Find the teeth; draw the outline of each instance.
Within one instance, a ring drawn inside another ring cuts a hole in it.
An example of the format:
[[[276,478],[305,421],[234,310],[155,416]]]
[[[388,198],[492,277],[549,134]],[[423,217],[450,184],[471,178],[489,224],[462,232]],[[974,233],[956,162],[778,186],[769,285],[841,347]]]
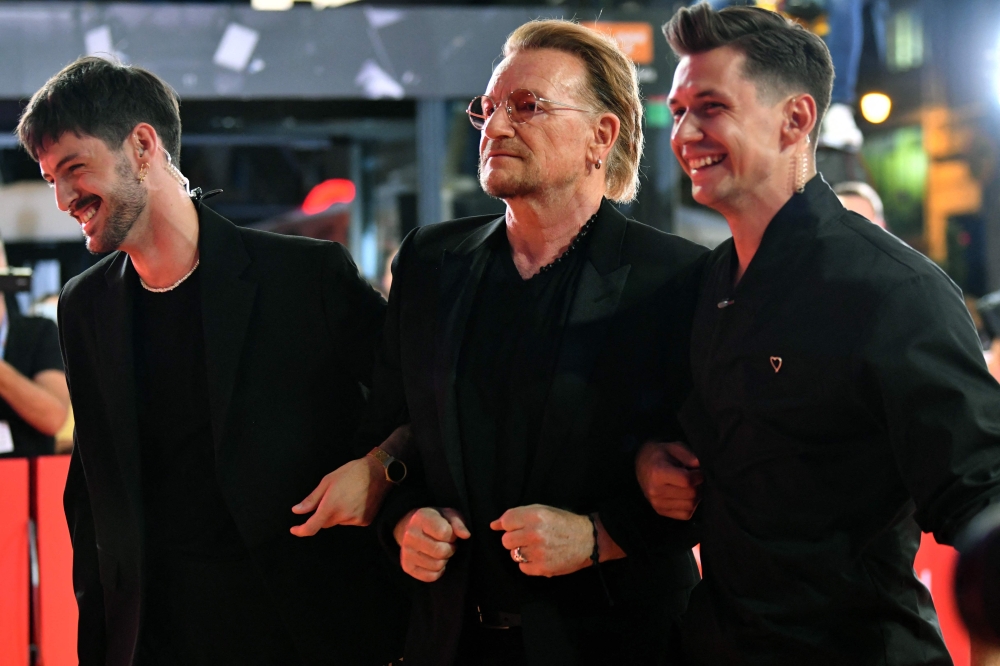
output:
[[[718,156],[710,156],[697,159],[689,162],[692,169],[697,169],[716,164],[722,161],[724,156],[720,155]]]
[[[97,211],[97,207],[95,206],[90,208],[79,218],[81,223],[86,224],[89,220],[93,218]]]

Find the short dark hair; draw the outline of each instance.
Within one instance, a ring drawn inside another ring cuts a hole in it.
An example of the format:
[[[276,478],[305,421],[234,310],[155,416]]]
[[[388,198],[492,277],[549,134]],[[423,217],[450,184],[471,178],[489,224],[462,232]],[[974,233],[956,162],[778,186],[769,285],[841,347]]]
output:
[[[80,58],[63,69],[45,83],[32,97],[22,114],[16,131],[20,142],[34,160],[38,161],[38,152],[46,140],[57,141],[66,132],[99,138],[113,151],[119,151],[122,143],[138,123],[146,122],[155,129],[175,165],[179,165],[181,126],[178,97],[175,91],[161,79],[147,70],[108,59],[88,56]]]
[[[735,6],[716,11],[705,2],[690,8],[681,8],[663,27],[664,35],[675,54],[679,56],[696,54],[728,46],[745,55],[744,76],[757,85],[758,93],[767,97],[790,92],[806,92],[815,99],[818,116],[811,138],[816,139],[821,121],[830,103],[834,76],[834,69],[829,51],[822,39],[779,14],[759,7]]]

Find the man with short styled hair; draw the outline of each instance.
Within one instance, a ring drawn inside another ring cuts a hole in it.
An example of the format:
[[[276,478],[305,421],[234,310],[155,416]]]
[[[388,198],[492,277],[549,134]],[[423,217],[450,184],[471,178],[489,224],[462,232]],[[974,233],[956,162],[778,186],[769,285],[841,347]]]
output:
[[[399,656],[401,595],[389,568],[381,569],[375,536],[363,530],[330,531],[308,541],[288,533],[297,520],[290,509],[329,470],[358,455],[349,447],[371,378],[373,351],[383,320],[384,302],[361,277],[340,245],[238,228],[209,209],[178,168],[181,130],[177,96],[149,71],[97,58],[81,58],[54,76],[32,98],[19,122],[19,138],[53,188],[57,204],[81,225],[89,251],[111,254],[65,285],[58,307],[61,341],[76,418],[75,445],[64,500],[74,548],[73,580],[79,607],[78,653],[81,665],[378,664]]]
[[[769,11],[744,6],[719,11],[702,5],[679,11],[663,29],[679,60],[669,100],[674,120],[671,144],[691,182],[694,199],[724,214],[734,235],[710,254],[692,332],[693,392],[680,417],[706,479],[699,516],[704,579],[693,592],[682,632],[687,659],[696,664],[887,664],[951,664],[929,594],[912,569],[922,529],[946,544],[984,507],[1000,501],[1000,388],[987,372],[976,333],[958,289],[937,266],[881,229],[845,209],[815,169],[814,138],[830,98],[833,70],[821,39]]]

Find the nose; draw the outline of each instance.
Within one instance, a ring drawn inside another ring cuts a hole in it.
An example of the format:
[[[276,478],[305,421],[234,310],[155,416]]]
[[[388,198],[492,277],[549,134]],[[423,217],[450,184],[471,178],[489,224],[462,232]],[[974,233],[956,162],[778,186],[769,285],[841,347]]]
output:
[[[513,124],[510,119],[505,105],[497,108],[491,116],[487,120],[482,131],[485,137],[492,139],[498,138],[504,136],[514,136],[514,131]]]
[[[56,203],[59,210],[64,212],[69,210],[71,205],[77,197],[74,189],[67,183],[60,179],[56,179],[54,183],[55,195]]]
[[[676,119],[672,131],[672,141],[677,145],[682,145],[691,142],[699,140],[704,137],[693,114],[689,113],[683,113],[678,121]]]

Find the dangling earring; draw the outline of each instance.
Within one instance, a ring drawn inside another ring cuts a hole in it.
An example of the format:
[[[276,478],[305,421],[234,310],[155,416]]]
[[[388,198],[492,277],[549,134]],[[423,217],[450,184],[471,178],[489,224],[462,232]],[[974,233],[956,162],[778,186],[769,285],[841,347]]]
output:
[[[143,163],[140,168],[139,173],[138,179],[138,183],[142,184],[148,173],[149,167],[148,163]]]
[[[795,158],[797,162],[796,168],[795,185],[795,189],[797,193],[803,193],[808,180],[809,160],[809,148],[811,144],[811,138],[807,135],[804,149],[800,151]]]
[[[598,159],[595,164],[595,168],[599,170],[601,168],[602,164],[602,160],[600,159]]]

